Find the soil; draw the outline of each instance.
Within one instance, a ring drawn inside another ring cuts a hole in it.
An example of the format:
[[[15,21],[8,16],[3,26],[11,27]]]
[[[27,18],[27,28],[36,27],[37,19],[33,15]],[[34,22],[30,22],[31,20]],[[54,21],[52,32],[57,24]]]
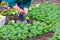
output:
[[[33,19],[31,18],[28,20],[27,21],[28,23],[33,24]]]
[[[51,37],[52,37],[54,33],[52,32],[48,32],[50,33],[40,35],[40,36],[35,37],[30,39],[28,38],[25,40],[47,40]]]
[[[0,38],[0,40],[5,40],[2,38]]]

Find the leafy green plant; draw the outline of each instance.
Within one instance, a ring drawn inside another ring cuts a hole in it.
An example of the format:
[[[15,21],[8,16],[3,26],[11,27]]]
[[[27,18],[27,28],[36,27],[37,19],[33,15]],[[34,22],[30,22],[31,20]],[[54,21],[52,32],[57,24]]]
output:
[[[11,10],[3,10],[2,9],[1,14],[5,16],[8,15],[12,15],[12,16],[16,14],[18,15],[18,11],[14,9],[9,9]]]
[[[59,37],[60,39],[59,33],[60,35],[60,32],[58,28],[60,27],[60,17],[59,19],[60,15],[60,10],[59,12],[60,8],[59,6],[56,6],[51,4],[47,4],[45,3],[44,5],[40,6],[41,5],[33,7],[29,10],[29,14],[26,18],[27,21],[29,18],[33,18],[34,19],[33,24],[23,24],[18,22],[16,23],[12,23],[10,20],[8,24],[3,26],[3,27],[0,28],[0,38],[3,38],[7,40],[11,39],[12,40],[25,40],[28,36],[29,38],[36,37],[38,35],[40,35],[44,33],[48,33],[50,31],[54,31],[55,33],[51,40],[55,40],[56,39],[57,40],[58,39],[59,40],[60,40]],[[7,14],[7,16],[9,12],[9,14],[17,11],[13,10],[11,11],[10,9],[10,13],[8,10]],[[57,37],[57,39],[55,38]]]
[[[58,19],[60,14],[59,9],[60,11],[59,7],[60,8],[59,6],[54,5],[47,3],[43,4],[45,5],[34,6],[30,9],[32,10],[29,10],[29,16],[28,14],[29,17],[34,19],[35,20],[44,22],[48,24],[48,25],[53,23],[55,19],[55,22],[57,18]]]
[[[50,28],[46,26],[49,26],[44,23],[40,23],[39,21],[35,21],[34,20],[33,25],[29,24],[23,24],[18,22],[16,23],[12,23],[10,20],[8,24],[3,26],[3,27],[0,28],[0,35],[1,33],[0,38],[9,39],[7,40],[12,39],[12,40],[15,39],[19,40],[18,39],[20,40],[23,39],[23,40],[27,38],[28,36],[29,38],[36,37],[38,35],[40,35],[44,33],[48,33],[45,31],[44,30],[50,31],[47,29]],[[44,24],[44,25],[43,26],[43,24]]]
[[[54,30],[56,30],[53,36],[54,37],[52,37],[48,40],[60,40],[60,27],[59,27]]]

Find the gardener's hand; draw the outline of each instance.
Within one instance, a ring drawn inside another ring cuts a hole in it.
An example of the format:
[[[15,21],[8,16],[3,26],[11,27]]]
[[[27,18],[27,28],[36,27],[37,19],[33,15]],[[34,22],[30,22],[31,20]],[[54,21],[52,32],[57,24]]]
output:
[[[28,14],[28,8],[24,8],[24,13]]]
[[[10,10],[10,7],[7,7],[8,10]]]
[[[18,12],[22,14],[24,12],[21,8],[17,11],[20,11]]]
[[[15,9],[20,13],[22,13],[24,11],[16,5],[17,6],[12,7]]]

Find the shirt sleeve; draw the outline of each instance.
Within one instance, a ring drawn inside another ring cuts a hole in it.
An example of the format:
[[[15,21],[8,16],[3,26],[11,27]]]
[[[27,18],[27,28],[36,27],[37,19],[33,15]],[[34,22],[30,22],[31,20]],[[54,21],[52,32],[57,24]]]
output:
[[[16,4],[15,0],[5,0],[4,1],[9,3],[7,4],[11,7],[14,7]]]
[[[24,4],[24,7],[29,9],[29,8],[31,4],[31,0],[27,2]]]

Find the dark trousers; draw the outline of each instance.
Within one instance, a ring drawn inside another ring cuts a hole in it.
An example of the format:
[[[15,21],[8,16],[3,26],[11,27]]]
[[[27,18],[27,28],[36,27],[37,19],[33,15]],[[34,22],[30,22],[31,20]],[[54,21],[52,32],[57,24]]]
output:
[[[24,19],[23,13],[21,14],[19,14],[19,18],[22,22]],[[24,5],[20,3],[16,4],[22,9],[24,10]]]

